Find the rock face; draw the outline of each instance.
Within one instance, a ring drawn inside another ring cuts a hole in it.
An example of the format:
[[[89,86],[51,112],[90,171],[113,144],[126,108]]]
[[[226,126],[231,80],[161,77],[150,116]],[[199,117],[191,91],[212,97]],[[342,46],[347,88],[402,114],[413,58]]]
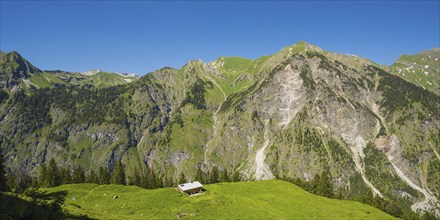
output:
[[[136,170],[144,170],[147,166],[164,176],[177,179],[181,172],[188,177],[194,177],[198,167],[225,169],[241,173],[245,179],[298,178],[309,182],[324,170],[331,172],[334,188],[349,198],[368,193],[401,201],[416,210],[439,210],[440,182],[440,111],[440,97],[385,71],[375,64],[362,58],[331,53],[304,42],[300,42],[273,55],[253,60],[234,57],[222,57],[209,64],[198,61],[191,61],[181,69],[164,68],[149,74],[128,85],[96,90],[86,88],[37,90],[31,94],[11,93],[9,102],[2,102],[0,120],[0,143],[6,154],[8,166],[13,170],[24,169],[34,174],[39,164],[55,157],[59,165],[70,166],[77,164],[93,169],[106,164],[111,170],[116,160],[122,159],[129,176]]]
[[[91,70],[83,72],[81,72],[81,75],[90,76],[97,74],[98,73],[102,71],[98,69],[96,70]]]

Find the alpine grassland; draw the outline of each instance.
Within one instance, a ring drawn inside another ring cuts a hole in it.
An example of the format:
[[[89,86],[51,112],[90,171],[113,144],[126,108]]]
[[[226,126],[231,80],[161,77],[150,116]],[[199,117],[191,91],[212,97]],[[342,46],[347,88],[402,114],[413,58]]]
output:
[[[375,208],[358,202],[325,198],[307,192],[291,183],[279,180],[269,180],[265,181],[209,184],[204,186],[205,192],[196,196],[189,196],[180,192],[174,188],[165,188],[150,190],[134,186],[112,185],[82,184],[69,184],[51,188],[43,188],[39,190],[43,194],[57,194],[65,195],[63,204],[61,206],[68,216],[76,216],[97,219],[145,219],[149,218],[158,219],[186,218],[207,219],[393,219],[395,218]]]

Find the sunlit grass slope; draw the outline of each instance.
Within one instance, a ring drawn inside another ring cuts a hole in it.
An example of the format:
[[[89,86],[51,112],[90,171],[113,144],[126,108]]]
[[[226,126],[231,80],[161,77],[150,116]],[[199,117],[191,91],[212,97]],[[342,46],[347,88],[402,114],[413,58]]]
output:
[[[191,197],[184,195],[173,188],[148,190],[133,186],[81,184],[64,185],[50,189],[42,189],[48,193],[63,191],[67,192],[63,208],[72,215],[103,219],[183,218],[189,218],[210,219],[214,218],[233,219],[299,219],[392,219],[393,217],[375,208],[357,202],[329,199],[311,194],[290,183],[277,180],[269,180],[271,181],[228,183],[205,185],[206,192],[199,196]],[[118,198],[113,198],[116,194]]]

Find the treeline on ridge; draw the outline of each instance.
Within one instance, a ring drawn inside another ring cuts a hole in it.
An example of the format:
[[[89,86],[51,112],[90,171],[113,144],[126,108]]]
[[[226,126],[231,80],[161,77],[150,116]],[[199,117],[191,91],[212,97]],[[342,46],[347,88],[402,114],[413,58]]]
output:
[[[53,158],[48,162],[39,166],[37,178],[33,178],[23,172],[18,175],[10,173],[7,176],[4,170],[4,185],[1,191],[9,190],[20,193],[25,191],[29,188],[50,188],[65,184],[91,183],[103,185],[106,184],[133,185],[147,189],[151,189],[175,186],[180,183],[184,183],[197,180],[205,184],[224,182],[237,182],[243,180],[238,172],[230,173],[225,168],[221,173],[217,167],[213,167],[210,171],[206,172],[199,168],[194,179],[188,178],[185,173],[181,173],[176,180],[159,175],[148,167],[142,172],[136,170],[134,175],[129,176],[125,173],[123,164],[119,159],[113,168],[110,172],[105,166],[101,166],[98,170],[91,169],[87,171],[82,167],[77,165],[72,169],[68,167],[59,167]]]

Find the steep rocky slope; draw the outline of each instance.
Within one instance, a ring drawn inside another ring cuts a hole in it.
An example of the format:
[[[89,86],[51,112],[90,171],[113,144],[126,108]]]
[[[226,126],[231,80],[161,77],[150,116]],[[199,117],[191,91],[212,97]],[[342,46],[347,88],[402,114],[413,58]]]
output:
[[[347,198],[368,193],[395,200],[415,210],[439,210],[440,188],[440,111],[440,97],[385,71],[367,59],[331,53],[304,42],[299,42],[273,55],[251,60],[234,57],[222,57],[211,63],[192,61],[180,69],[165,68],[149,74],[131,84],[101,89],[75,88],[40,89],[28,94],[21,92],[8,92],[9,96],[1,103],[0,126],[0,144],[6,153],[8,166],[13,170],[24,170],[35,173],[39,165],[53,157],[63,166],[81,165],[94,170],[105,163],[111,170],[117,160],[122,159],[128,174],[150,167],[161,175],[177,179],[181,172],[193,179],[197,169],[210,170],[214,167],[239,172],[247,179],[296,178],[311,182],[316,175],[327,169],[331,174],[335,189]]]

